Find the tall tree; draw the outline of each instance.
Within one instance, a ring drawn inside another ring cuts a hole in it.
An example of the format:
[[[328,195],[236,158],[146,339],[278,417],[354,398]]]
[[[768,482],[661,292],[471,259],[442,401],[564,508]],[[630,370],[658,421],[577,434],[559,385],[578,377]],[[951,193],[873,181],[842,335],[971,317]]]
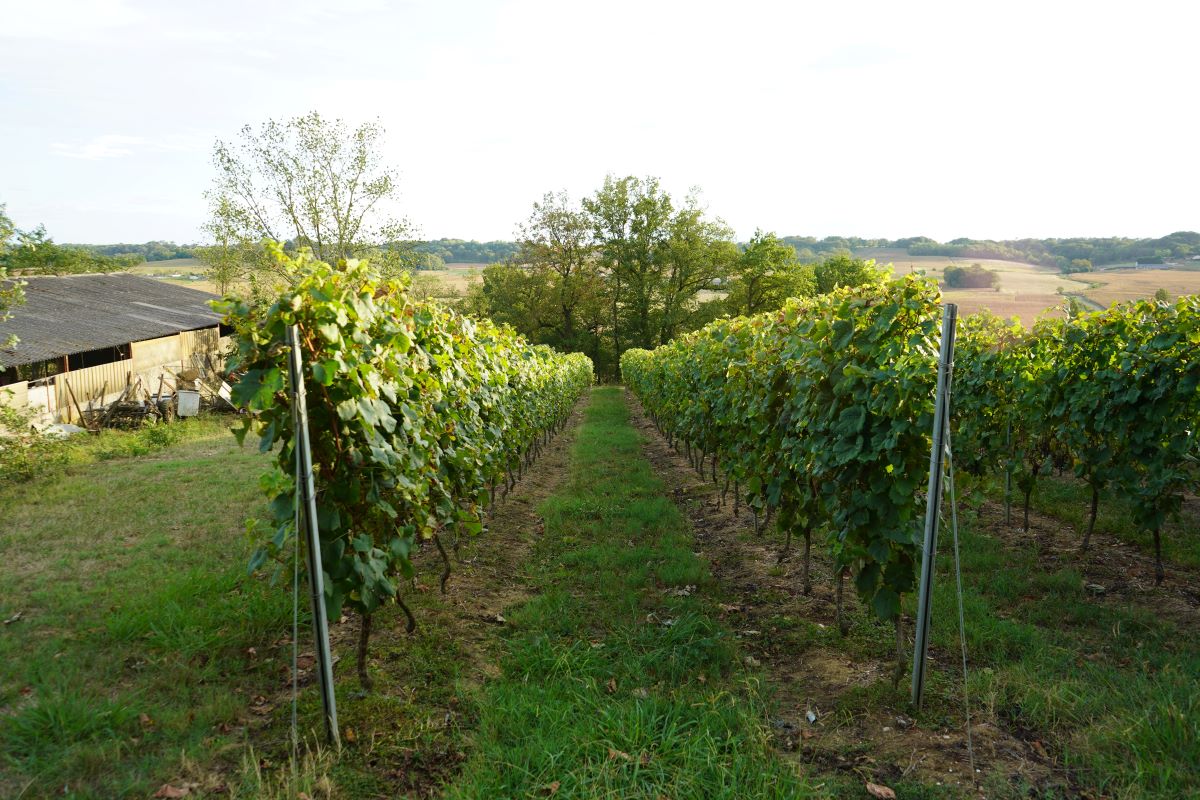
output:
[[[688,323],[699,321],[696,316],[698,309],[697,297],[701,291],[712,288],[729,275],[738,257],[737,247],[732,240],[733,232],[720,220],[706,220],[696,191],[688,195],[683,207],[671,219],[667,239],[663,246],[660,261],[664,269],[658,343],[663,344],[682,332],[697,326]]]
[[[873,260],[854,259],[847,251],[833,255],[814,266],[814,275],[817,293],[822,294],[830,292],[839,287],[853,287],[882,280],[887,274],[887,270],[876,265]]]
[[[573,207],[566,193],[547,193],[540,202],[535,202],[530,218],[518,228],[520,250],[517,260],[533,273],[545,273],[543,282],[547,284],[555,306],[553,318],[555,344],[564,349],[577,349],[580,326],[593,320],[581,320],[581,313],[590,306],[599,290],[600,276],[593,246],[591,221],[580,211]]]
[[[610,175],[606,177],[603,185],[592,197],[583,200],[583,207],[591,219],[602,266],[608,271],[614,352],[619,355],[624,346],[652,347],[655,343],[654,310],[661,293],[663,276],[660,247],[668,238],[673,209],[670,197],[661,190],[658,179],[651,177],[643,179],[631,176],[617,179]]]
[[[384,162],[382,148],[383,127],[367,122],[351,130],[341,119],[329,120],[314,112],[282,122],[269,120],[256,130],[248,125],[241,129],[239,142],[217,141],[213,156],[217,174],[208,195],[211,217],[205,228],[215,240],[218,250],[205,252],[217,265],[234,255],[245,258],[244,269],[255,272],[265,261],[258,246],[265,240],[284,242],[292,249],[308,246],[319,260],[328,261],[369,256],[381,272],[393,272],[406,267],[406,251],[395,244],[410,237],[409,224],[390,215],[389,204],[398,194],[398,173]]]
[[[749,315],[780,308],[789,297],[810,296],[816,293],[816,283],[811,265],[800,264],[794,248],[778,239],[775,234],[757,230],[745,250],[740,255],[733,270],[733,278],[726,301],[726,306],[732,315]]]

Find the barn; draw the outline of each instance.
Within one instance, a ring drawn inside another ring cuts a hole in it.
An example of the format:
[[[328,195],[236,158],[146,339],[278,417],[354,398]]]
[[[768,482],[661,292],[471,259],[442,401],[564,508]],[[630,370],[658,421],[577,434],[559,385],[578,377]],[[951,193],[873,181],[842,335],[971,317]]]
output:
[[[139,378],[153,391],[160,378],[190,367],[206,373],[219,360],[226,332],[209,303],[215,295],[139,275],[117,273],[25,277],[25,303],[12,309],[12,318],[0,323],[0,400],[33,410],[42,421],[76,421],[79,415],[76,406],[86,407],[89,402],[111,402]],[[18,343],[8,344],[14,334]]]

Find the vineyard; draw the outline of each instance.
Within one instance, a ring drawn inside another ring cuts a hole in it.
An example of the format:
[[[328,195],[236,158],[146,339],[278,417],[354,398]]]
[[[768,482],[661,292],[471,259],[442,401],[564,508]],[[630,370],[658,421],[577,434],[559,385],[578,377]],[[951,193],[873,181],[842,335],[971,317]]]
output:
[[[897,685],[909,665],[934,412],[942,296],[934,282],[917,274],[788,301],[777,311],[718,320],[654,350],[628,349],[619,363],[625,388],[595,387],[591,360],[531,344],[508,328],[461,314],[353,261],[335,266],[274,251],[288,287],[273,296],[224,301],[220,309],[237,331],[235,447],[203,438],[111,478],[92,467],[36,485],[64,499],[49,514],[25,493],[0,491],[2,512],[29,532],[3,542],[21,570],[0,608],[15,637],[5,640],[0,750],[14,777],[0,776],[0,794],[186,797],[889,797],[1180,797],[1200,779],[1195,603],[1200,602],[1194,494],[1200,482],[1200,299],[1138,303],[1022,328],[984,313],[959,323],[948,436],[960,488],[964,624],[972,674],[958,672],[954,577],[939,554],[930,691],[919,709]],[[315,659],[321,649],[300,594],[305,504],[296,461],[308,447],[341,742],[322,747]],[[152,531],[174,504],[217,508],[177,546],[128,538],[127,496],[149,494],[161,469],[185,477],[202,463],[220,474],[177,483],[180,496],[157,501],[132,527]],[[125,598],[111,607],[91,600],[87,541],[113,539],[103,558],[130,566],[104,575]],[[29,575],[48,574],[83,598],[60,618]],[[28,617],[53,623],[61,633],[25,632]],[[1077,510],[1079,523],[1054,517],[1056,503]],[[288,377],[295,355],[303,358],[302,387]],[[67,670],[74,680],[46,681],[41,675]],[[70,520],[86,507],[88,526]]]
[[[757,519],[777,517],[788,548],[794,535],[804,537],[806,566],[814,529],[826,530],[840,580],[849,571],[859,593],[881,619],[899,621],[900,597],[912,589],[920,542],[915,503],[930,445],[938,292],[932,281],[908,278],[881,286],[837,291],[810,301],[791,301],[778,312],[718,322],[655,351],[629,350],[622,359],[622,374],[666,436],[682,443],[700,473],[709,460],[712,482],[733,483],[735,507],[744,497]],[[968,318],[958,344],[953,395],[955,455],[963,471],[978,476],[997,469],[1014,481],[1024,498],[1024,527],[1028,531],[1030,498],[1038,477],[1054,465],[1071,469],[1091,490],[1090,518],[1082,548],[1086,551],[1101,493],[1112,486],[1132,503],[1135,524],[1153,537],[1158,582],[1162,582],[1161,529],[1200,477],[1200,298],[1184,297],[1172,304],[1143,301],[1065,320],[1043,320],[1031,332],[986,313]]]

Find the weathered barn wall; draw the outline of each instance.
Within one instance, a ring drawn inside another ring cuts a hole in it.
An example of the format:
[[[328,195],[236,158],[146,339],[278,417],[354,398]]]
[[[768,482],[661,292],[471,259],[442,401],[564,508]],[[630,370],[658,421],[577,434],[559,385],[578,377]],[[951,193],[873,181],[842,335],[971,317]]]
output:
[[[20,408],[27,406],[28,402],[28,383],[24,381],[17,382],[0,387],[0,402],[9,404],[13,407]],[[6,392],[11,392],[11,394],[6,394]]]
[[[182,363],[181,342],[181,337],[177,334],[169,336],[132,343],[132,356],[134,371],[138,373],[143,373],[164,366],[180,369]]]
[[[220,354],[220,339],[218,335],[218,329],[214,327],[195,331],[184,331],[179,334],[180,340],[181,359],[185,367],[191,367],[206,372],[209,364],[219,366],[221,361]]]
[[[68,382],[76,400],[81,408],[86,411],[89,399],[104,391],[104,402],[116,401],[125,388],[134,369],[134,360],[119,361],[60,374],[55,377],[55,385],[57,416],[59,420],[78,423],[78,415],[71,401],[67,386]]]

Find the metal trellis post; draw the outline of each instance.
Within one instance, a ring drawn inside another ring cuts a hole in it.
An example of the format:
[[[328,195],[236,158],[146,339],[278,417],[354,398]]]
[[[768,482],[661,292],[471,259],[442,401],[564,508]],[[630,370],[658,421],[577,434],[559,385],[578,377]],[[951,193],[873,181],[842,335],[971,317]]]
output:
[[[290,347],[289,374],[297,425],[294,446],[299,448],[302,477],[298,487],[303,505],[307,544],[309,581],[312,604],[314,635],[327,738],[330,744],[340,747],[340,742],[325,603],[322,566],[311,451],[302,360],[297,326],[291,326],[288,331],[288,340]]]
[[[945,304],[943,312],[929,478],[916,625],[912,679],[912,703],[919,708],[924,688],[938,529],[943,485],[945,445],[944,433],[948,430],[951,386],[953,375],[953,356],[957,314],[957,305]]]

